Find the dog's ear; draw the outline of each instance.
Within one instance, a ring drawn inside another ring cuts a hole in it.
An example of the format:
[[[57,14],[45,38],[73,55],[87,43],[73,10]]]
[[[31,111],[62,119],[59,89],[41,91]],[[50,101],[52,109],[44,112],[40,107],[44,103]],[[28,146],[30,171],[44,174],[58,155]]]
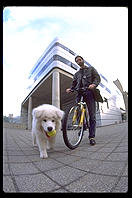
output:
[[[62,120],[62,119],[64,115],[64,111],[63,111],[59,109],[56,111],[56,114],[58,118],[58,119]]]
[[[36,109],[33,109],[32,115],[36,118],[39,119],[41,117],[42,113],[43,112]]]

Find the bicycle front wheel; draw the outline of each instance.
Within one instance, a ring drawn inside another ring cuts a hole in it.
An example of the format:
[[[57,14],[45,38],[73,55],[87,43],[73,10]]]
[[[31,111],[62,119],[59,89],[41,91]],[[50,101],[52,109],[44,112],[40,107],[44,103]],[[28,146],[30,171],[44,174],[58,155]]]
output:
[[[81,141],[83,136],[83,123],[82,126],[79,126],[80,119],[81,115],[81,112],[80,105],[76,105],[72,107],[67,110],[64,117],[63,122],[63,138],[66,145],[69,149],[73,149],[77,148]]]

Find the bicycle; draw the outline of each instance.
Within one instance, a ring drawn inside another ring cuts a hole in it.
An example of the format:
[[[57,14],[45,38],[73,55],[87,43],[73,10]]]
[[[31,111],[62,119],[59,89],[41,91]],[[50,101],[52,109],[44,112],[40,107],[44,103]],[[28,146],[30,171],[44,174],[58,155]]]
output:
[[[62,125],[63,137],[65,144],[68,148],[73,150],[74,149],[78,147],[82,140],[84,133],[85,128],[89,128],[89,117],[88,108],[86,103],[84,100],[84,98],[82,94],[80,101],[73,106],[69,108],[68,109],[65,113],[65,114]],[[72,90],[75,91],[81,91],[86,92],[87,89],[89,89],[84,87],[82,88]]]

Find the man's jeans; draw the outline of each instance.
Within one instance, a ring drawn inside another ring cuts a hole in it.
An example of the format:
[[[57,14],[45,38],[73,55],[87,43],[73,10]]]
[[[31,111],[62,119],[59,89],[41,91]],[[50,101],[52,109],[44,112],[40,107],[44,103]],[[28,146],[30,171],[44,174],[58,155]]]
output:
[[[76,99],[76,102],[79,102],[81,98],[81,94],[82,95],[84,96],[84,100],[86,103],[87,104],[90,118],[89,120],[90,124],[89,133],[89,138],[93,138],[95,137],[96,125],[96,104],[92,90],[88,90],[84,93],[79,93]]]

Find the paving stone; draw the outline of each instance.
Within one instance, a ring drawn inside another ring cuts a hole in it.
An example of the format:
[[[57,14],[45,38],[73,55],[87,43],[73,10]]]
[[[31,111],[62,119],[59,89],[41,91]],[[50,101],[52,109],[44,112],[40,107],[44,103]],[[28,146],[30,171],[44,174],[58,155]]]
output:
[[[63,166],[62,163],[58,162],[53,159],[48,158],[48,159],[45,160],[45,159],[38,162],[34,162],[34,165],[40,169],[41,171],[45,171],[50,170]]]
[[[15,187],[12,180],[11,176],[4,176],[3,179],[3,191],[6,192],[16,192]]]
[[[85,148],[81,149],[82,150],[78,149],[72,150],[65,152],[65,153],[69,155],[74,157],[75,156],[81,157],[84,158],[89,158],[93,153],[93,152],[88,150],[88,148],[86,149],[87,148],[83,149]]]
[[[9,156],[9,162],[11,163],[15,162],[13,163],[19,163],[30,162],[30,159],[26,156],[22,156],[18,155],[20,156]]]
[[[38,175],[23,175],[15,176],[15,179],[18,186],[20,192],[49,192],[55,189],[61,187],[55,183],[47,177],[45,175],[41,174],[36,174]]]
[[[72,192],[110,192],[114,184],[115,186],[117,179],[116,177],[109,176],[105,176],[93,174],[88,174],[84,176],[79,179],[78,179],[69,185],[65,186],[65,188]]]
[[[114,149],[113,147],[106,148],[108,147],[104,147],[100,149],[99,148],[98,153],[110,153],[115,150]]]
[[[46,159],[41,159],[40,156],[39,152],[38,154],[32,155],[28,155],[27,158],[29,161],[34,162],[44,161]]]
[[[60,185],[65,185],[71,182],[76,180],[80,177],[86,174],[85,172],[66,166],[62,166],[64,167],[61,167],[55,170],[51,170],[46,172],[46,174],[52,178],[52,179],[57,181]]]
[[[82,160],[76,161],[74,162],[69,165],[75,168],[77,168],[84,171],[89,171],[87,172],[95,170],[96,168],[102,164],[102,162],[98,160],[84,159],[80,159]]]
[[[6,162],[4,163],[8,162],[8,157],[7,156],[3,156],[3,162]]]
[[[23,152],[26,156],[39,155],[39,150],[31,149],[33,150],[23,150]]]
[[[13,174],[13,175],[28,174],[32,174],[37,173],[40,171],[31,163],[12,163],[11,165],[10,163],[10,168]]]
[[[9,175],[10,173],[8,166],[8,163],[5,163],[3,166],[3,175]]]
[[[121,192],[119,193],[124,192],[128,192],[128,177],[124,177],[120,178],[120,179],[118,183],[113,191],[114,192]]]
[[[103,153],[98,152],[94,153],[90,155],[90,159],[103,160],[110,154],[108,153]]]
[[[68,155],[66,155],[62,157],[58,157],[57,160],[57,161],[61,162],[65,164],[70,164],[75,161],[79,160],[81,158],[78,156],[73,156],[75,157]]]
[[[127,152],[128,152],[128,145],[124,146],[119,146],[113,151],[116,152],[124,152],[122,153]]]
[[[128,176],[128,162],[127,162],[126,166],[122,175],[123,176]]]
[[[128,157],[128,153],[112,153],[108,156],[107,160],[116,161],[127,161]]]
[[[55,193],[68,193],[69,191],[63,188],[59,188],[59,189],[52,191]]]
[[[117,162],[110,161],[106,161],[102,162],[102,164],[97,168],[95,168],[97,169],[93,171],[97,173],[97,174],[101,174],[110,175],[120,176],[124,167],[125,163],[126,162]]]
[[[18,150],[8,150],[8,155],[11,156],[20,156],[23,155],[21,156],[25,155],[22,151]]]

